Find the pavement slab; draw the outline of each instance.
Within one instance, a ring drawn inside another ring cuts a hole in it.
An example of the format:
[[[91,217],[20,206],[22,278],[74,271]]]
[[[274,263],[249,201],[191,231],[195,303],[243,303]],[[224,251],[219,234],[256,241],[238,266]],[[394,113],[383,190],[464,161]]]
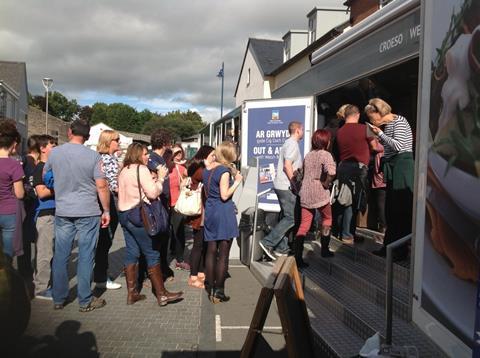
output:
[[[1,349],[1,358],[20,357],[30,358],[57,357],[81,358],[116,357],[144,358],[155,357],[238,357],[250,324],[261,287],[247,268],[238,262],[231,261],[229,271],[231,276],[226,283],[226,291],[231,297],[231,301],[215,305],[210,302],[204,290],[192,288],[187,285],[189,272],[175,270],[175,280],[166,284],[167,290],[184,290],[184,300],[160,308],[150,288],[144,288],[142,293],[147,294],[147,299],[131,305],[126,305],[126,286],[122,271],[125,251],[123,236],[119,227],[109,255],[109,274],[118,282],[122,284],[122,288],[115,290],[95,290],[94,294],[105,299],[107,303],[103,308],[85,313],[79,312],[76,297],[76,262],[79,250],[74,249],[69,267],[70,283],[70,301],[63,310],[53,310],[53,302],[37,299],[31,300],[31,315],[28,327],[18,342],[13,342],[8,350]],[[275,304],[273,303],[266,325],[274,328],[261,337],[256,356],[286,357],[284,340],[279,329],[280,324]],[[217,341],[218,329],[216,322],[216,316],[221,320],[221,326],[226,326],[221,331],[221,340]],[[192,245],[191,240],[186,243],[188,248]]]

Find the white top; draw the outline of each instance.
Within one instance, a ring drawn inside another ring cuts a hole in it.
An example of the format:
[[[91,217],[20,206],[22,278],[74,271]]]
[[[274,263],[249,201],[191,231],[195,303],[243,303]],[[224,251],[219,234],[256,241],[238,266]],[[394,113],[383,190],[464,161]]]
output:
[[[290,182],[284,170],[284,161],[289,159],[292,163],[293,168],[294,172],[295,170],[302,167],[302,159],[299,144],[294,138],[290,137],[285,141],[280,151],[276,174],[274,182],[274,188],[278,190],[290,190]]]

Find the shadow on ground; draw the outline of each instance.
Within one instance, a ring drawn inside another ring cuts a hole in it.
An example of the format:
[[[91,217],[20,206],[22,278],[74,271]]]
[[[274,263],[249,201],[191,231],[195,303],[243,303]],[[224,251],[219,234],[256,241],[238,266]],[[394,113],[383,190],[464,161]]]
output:
[[[97,358],[100,356],[98,352],[96,339],[93,332],[85,332],[79,333],[81,325],[80,321],[68,320],[61,323],[55,330],[55,335],[48,335],[38,338],[28,336],[24,336],[17,342],[9,347],[6,345],[6,351],[0,350],[0,356],[5,357],[45,358],[55,357],[90,358]]]
[[[208,351],[186,352],[174,352],[170,351],[164,352],[159,356],[162,358],[188,358],[192,357],[201,358],[238,358],[241,352],[237,350],[230,351]],[[253,354],[249,357],[254,357],[263,358],[267,357],[284,358],[288,357],[286,347],[278,351],[273,350],[265,339],[261,336],[258,337],[257,345]]]

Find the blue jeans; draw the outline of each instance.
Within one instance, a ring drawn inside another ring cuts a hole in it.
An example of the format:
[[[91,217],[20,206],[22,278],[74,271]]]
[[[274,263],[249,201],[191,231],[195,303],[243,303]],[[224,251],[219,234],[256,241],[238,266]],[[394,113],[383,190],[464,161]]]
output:
[[[352,227],[353,211],[352,206],[345,207],[343,206],[339,206],[339,213],[337,219],[337,227],[341,229],[340,238],[345,239],[350,239],[354,238],[355,231],[352,232]]]
[[[145,229],[142,227],[138,227],[132,224],[128,219],[128,211],[123,212],[119,212],[119,220],[123,230],[126,247],[125,266],[138,263],[139,258],[141,253],[143,253],[146,259],[148,268],[149,267],[156,265],[160,263],[160,253],[156,250],[153,247],[155,239],[149,236]]]
[[[337,169],[337,177],[340,182],[344,182],[351,181],[355,183],[355,189],[352,193],[352,205],[346,206],[338,205],[336,211],[338,215],[336,219],[336,225],[342,239],[353,239],[355,236],[357,216],[359,210],[364,210],[362,202],[366,202],[360,198],[365,198],[367,191],[367,179],[368,171],[367,166],[362,163],[350,161],[340,162]]]
[[[77,293],[80,306],[87,306],[92,299],[91,282],[94,263],[95,251],[99,233],[100,223],[100,216],[82,217],[65,217],[55,216],[55,249],[52,268],[53,278],[53,299],[55,304],[63,304],[66,300],[68,296],[69,288],[68,265],[70,258],[74,240],[78,233],[78,243],[79,253],[77,267],[77,276],[78,286]]]
[[[279,190],[275,189],[283,215],[283,217],[266,237],[261,240],[264,245],[268,247],[274,248],[280,251],[288,251],[288,238],[285,236],[289,230],[295,226],[295,209],[297,200],[297,196],[289,190]]]
[[[13,240],[15,233],[16,221],[16,217],[15,213],[10,215],[0,215],[0,230],[3,241],[3,253],[7,255],[12,259],[13,253]]]

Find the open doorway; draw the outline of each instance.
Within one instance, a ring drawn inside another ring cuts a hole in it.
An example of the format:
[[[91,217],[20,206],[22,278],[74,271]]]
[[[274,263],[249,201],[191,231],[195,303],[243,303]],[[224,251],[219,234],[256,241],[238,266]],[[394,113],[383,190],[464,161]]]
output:
[[[317,128],[328,127],[333,133],[344,124],[336,118],[336,111],[344,104],[352,104],[358,106],[361,112],[360,122],[363,123],[367,120],[363,110],[369,99],[377,97],[381,98],[390,104],[392,108],[392,112],[403,116],[408,120],[415,138],[417,119],[418,72],[419,62],[418,57],[352,82],[317,96],[317,105],[318,117]],[[378,216],[378,209],[374,200],[369,199],[367,213],[358,217],[357,227],[367,228],[375,231],[379,229]],[[338,154],[334,147],[333,154],[338,164]]]

